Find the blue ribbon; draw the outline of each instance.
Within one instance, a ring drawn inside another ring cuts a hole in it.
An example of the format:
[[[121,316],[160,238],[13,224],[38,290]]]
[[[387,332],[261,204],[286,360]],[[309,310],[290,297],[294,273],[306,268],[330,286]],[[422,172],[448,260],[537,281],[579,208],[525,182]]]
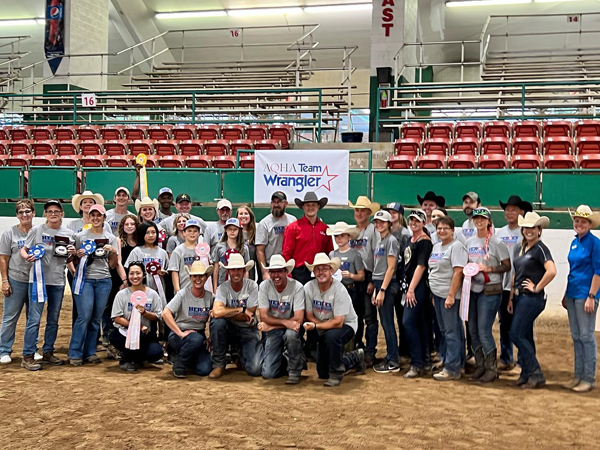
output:
[[[33,272],[33,284],[31,301],[44,303],[47,299],[47,295],[43,270],[42,259],[45,253],[45,248],[40,244],[38,244],[29,249],[28,254],[35,257],[34,263],[32,268]]]
[[[80,260],[79,264],[73,283],[73,294],[80,295],[84,285],[85,281],[85,273],[88,259],[89,255],[95,252],[97,245],[93,240],[87,240],[82,243],[81,249],[84,249],[85,254]]]

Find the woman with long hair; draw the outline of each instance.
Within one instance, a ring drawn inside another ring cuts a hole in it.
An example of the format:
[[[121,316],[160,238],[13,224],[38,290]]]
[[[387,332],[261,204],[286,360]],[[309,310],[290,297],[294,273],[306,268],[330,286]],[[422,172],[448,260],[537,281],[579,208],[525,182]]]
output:
[[[224,225],[224,232],[220,242],[211,250],[211,258],[214,263],[214,271],[212,276],[214,293],[218,286],[225,282],[227,274],[225,270],[220,270],[218,262],[227,265],[230,252],[236,252],[241,254],[246,262],[250,261],[248,247],[245,243],[241,225],[238,219],[234,218],[229,218]],[[245,272],[244,278],[248,278],[248,272]]]
[[[156,223],[161,220],[158,217],[158,213],[159,205],[158,200],[146,197],[141,200],[135,200],[135,207],[138,214],[138,220],[143,223],[144,221]]]
[[[174,225],[172,234],[167,241],[166,250],[170,258],[172,253],[178,245],[183,244],[185,241],[184,229],[187,221],[190,220],[190,215],[186,213],[179,213],[175,215],[173,222]]]
[[[255,279],[255,274],[258,263],[256,255],[256,247],[255,243],[256,231],[256,220],[255,215],[249,205],[241,205],[236,212],[236,216],[243,228],[243,235],[245,242],[249,249],[249,259],[255,262],[254,267],[249,272],[249,278],[253,280]],[[261,271],[259,270],[259,278],[261,275]]]

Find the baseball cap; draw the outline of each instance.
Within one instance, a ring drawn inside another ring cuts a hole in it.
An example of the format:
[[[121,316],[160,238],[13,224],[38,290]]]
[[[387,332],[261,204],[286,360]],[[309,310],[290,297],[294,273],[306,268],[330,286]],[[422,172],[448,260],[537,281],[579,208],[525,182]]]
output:
[[[44,205],[44,210],[46,210],[51,206],[57,206],[62,212],[63,208],[62,205],[58,200],[54,200],[48,200]]]
[[[106,215],[106,210],[103,205],[95,204],[90,208],[89,213],[90,214],[94,211],[96,211],[104,215]]]
[[[281,191],[277,191],[272,194],[271,199],[276,198],[277,198],[282,201],[287,201],[287,197],[285,193]]]
[[[167,187],[160,188],[158,196],[160,196],[164,194],[170,194],[172,197],[173,193],[171,189]]]
[[[389,203],[382,208],[384,210],[393,210],[403,215],[405,210],[404,209],[404,208],[400,203],[396,202],[391,202],[393,203]]]
[[[410,218],[414,218],[419,221],[423,223],[426,223],[427,219],[426,213],[421,209],[412,210],[408,217],[410,220]]]
[[[474,201],[477,202],[481,202],[481,200],[479,196],[476,192],[470,191],[471,192],[467,192],[462,198],[462,202],[463,201],[467,198],[469,198]]]
[[[232,205],[230,201],[226,199],[221,199],[217,204],[217,209],[221,209],[226,207],[230,209],[232,209]]]
[[[121,186],[116,189],[114,195],[116,196],[120,191],[124,191],[130,198],[131,196],[130,192],[127,187]]]
[[[238,227],[238,228],[242,228],[242,226],[237,218],[229,218],[226,222],[224,226],[224,228],[225,228],[230,225],[234,225]]]
[[[201,229],[200,225],[198,221],[193,219],[189,219],[191,220],[187,220],[184,227],[184,230],[188,228],[189,227],[196,227],[200,230]]]
[[[491,212],[486,208],[477,208],[473,210],[473,218],[478,216],[483,217],[485,217],[491,220]]]
[[[188,194],[184,193],[180,194],[176,197],[176,203],[179,203],[183,201],[187,201],[191,202],[191,198]]]
[[[392,220],[391,214],[387,211],[385,210],[380,210],[375,213],[373,220],[383,220],[381,221],[391,222]]]

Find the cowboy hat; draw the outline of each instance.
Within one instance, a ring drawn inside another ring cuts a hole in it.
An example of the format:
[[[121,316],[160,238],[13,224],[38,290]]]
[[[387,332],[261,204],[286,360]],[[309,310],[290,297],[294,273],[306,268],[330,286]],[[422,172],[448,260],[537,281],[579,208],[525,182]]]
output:
[[[159,203],[157,199],[150,199],[149,197],[145,197],[141,200],[137,199],[135,202],[135,206],[137,213],[143,207],[152,207],[158,212],[159,207]]]
[[[545,216],[541,216],[535,212],[531,211],[526,213],[525,216],[519,215],[518,220],[518,227],[531,228],[536,227],[547,228],[550,222],[549,218]]]
[[[288,272],[290,272],[294,269],[295,265],[295,260],[291,259],[286,262],[282,255],[272,255],[270,259],[268,267],[261,263],[262,267],[267,270],[284,269]]]
[[[371,209],[371,214],[375,214],[380,208],[380,204],[376,202],[371,202],[369,198],[365,196],[359,196],[355,204],[348,202],[350,207],[356,209]]]
[[[254,266],[254,261],[250,260],[246,264],[242,255],[238,253],[231,253],[228,259],[228,266],[219,261],[220,267],[227,269],[236,269],[243,268],[247,271],[251,270]]]
[[[185,266],[185,269],[190,276],[195,275],[205,275],[210,276],[213,272],[214,267],[210,264],[207,268],[201,260],[197,260],[192,263],[191,267]]]
[[[316,202],[319,204],[320,208],[321,209],[325,207],[328,202],[328,198],[324,197],[319,200],[316,195],[315,192],[311,191],[306,193],[303,200],[296,198],[294,200],[298,208],[302,209],[304,203],[311,202]]]
[[[593,228],[597,228],[600,224],[600,213],[594,213],[588,205],[580,205],[574,213],[569,209],[570,214],[572,219],[579,217],[584,218],[590,221]]]
[[[316,266],[321,265],[329,265],[335,273],[339,269],[341,262],[340,258],[335,257],[330,259],[325,253],[317,253],[315,257],[312,265],[305,262],[306,267],[312,272]]]
[[[336,223],[333,227],[326,230],[326,234],[330,236],[335,236],[343,234],[348,234],[351,239],[356,239],[359,234],[359,230],[355,227],[350,226],[345,222],[341,221]]]
[[[417,199],[420,205],[421,205],[425,202],[423,201],[429,200],[435,202],[437,206],[441,207],[445,207],[446,200],[443,196],[439,196],[435,194],[436,193],[432,191],[428,191],[425,195],[424,198],[417,194]]]
[[[499,204],[503,210],[506,210],[506,207],[510,205],[516,206],[520,209],[526,212],[532,212],[533,210],[532,204],[526,201],[523,201],[520,196],[516,195],[511,195],[506,202],[499,201]]]
[[[85,191],[81,194],[77,194],[73,196],[72,201],[72,205],[75,211],[79,213],[81,208],[80,209],[81,202],[85,199],[90,199],[94,200],[96,204],[104,205],[104,197],[100,194],[95,194],[90,191]]]

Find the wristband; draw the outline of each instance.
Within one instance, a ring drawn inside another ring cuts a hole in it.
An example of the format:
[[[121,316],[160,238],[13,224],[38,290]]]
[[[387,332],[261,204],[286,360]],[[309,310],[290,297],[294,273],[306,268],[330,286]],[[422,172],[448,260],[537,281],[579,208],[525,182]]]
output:
[[[385,293],[387,288],[384,288],[382,287],[381,286],[380,291]]]
[[[593,299],[595,299],[596,295],[590,292],[589,294],[588,292],[588,298]]]
[[[5,283],[9,283],[9,281],[7,280],[3,280],[2,283],[4,284]]]

